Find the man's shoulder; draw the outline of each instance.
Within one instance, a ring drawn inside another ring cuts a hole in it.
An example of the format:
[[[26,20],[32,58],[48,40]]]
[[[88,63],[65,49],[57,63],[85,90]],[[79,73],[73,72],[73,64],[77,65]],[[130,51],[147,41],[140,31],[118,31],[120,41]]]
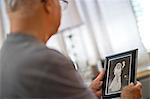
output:
[[[28,52],[32,54],[30,55],[37,56],[34,58],[43,57],[43,60],[44,58],[49,60],[54,59],[58,59],[56,60],[63,59],[69,59],[67,57],[60,52],[54,49],[49,48],[45,46],[40,46],[35,48],[30,52]]]
[[[69,60],[71,59],[67,57],[60,52],[54,49],[46,48],[48,49],[46,49],[42,51],[44,59],[45,57],[46,59],[49,63],[52,63],[58,66],[62,66],[73,65],[71,60]]]
[[[49,48],[45,46],[41,46],[40,48],[40,46],[36,48],[28,53],[30,55],[26,57],[30,59],[26,59],[32,62],[36,62],[40,64],[47,64],[52,65],[56,67],[61,66],[65,67],[69,65],[73,65],[72,61],[67,57],[58,51],[54,49]]]

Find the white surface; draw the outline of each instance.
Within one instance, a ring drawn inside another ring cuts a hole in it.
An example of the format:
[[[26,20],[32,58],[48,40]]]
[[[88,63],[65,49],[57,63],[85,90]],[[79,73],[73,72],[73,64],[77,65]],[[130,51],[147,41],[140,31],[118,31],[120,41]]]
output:
[[[150,66],[141,66],[143,67],[138,67],[137,72],[145,71],[146,70],[150,70]]]
[[[138,48],[139,50],[138,59],[139,57],[139,66],[149,65],[149,58],[145,48],[141,40],[140,34],[139,34],[137,26],[136,21],[131,4],[129,0],[98,0],[101,12],[101,14],[103,18],[104,23],[106,27],[107,31],[106,35],[108,35],[110,40],[111,44],[110,44],[112,48],[110,53],[104,53],[104,55],[108,55],[110,54],[122,52],[127,51],[129,50]],[[109,50],[111,49],[107,49],[105,50]],[[110,51],[105,51],[108,52]],[[107,42],[106,40],[105,42]]]
[[[70,29],[75,27],[81,24],[82,24],[82,22],[80,18],[79,13],[78,13],[76,5],[74,0],[68,0],[69,4],[68,2],[68,7],[63,11],[62,12],[62,18],[61,25],[59,29],[60,32],[66,30],[66,29]]]

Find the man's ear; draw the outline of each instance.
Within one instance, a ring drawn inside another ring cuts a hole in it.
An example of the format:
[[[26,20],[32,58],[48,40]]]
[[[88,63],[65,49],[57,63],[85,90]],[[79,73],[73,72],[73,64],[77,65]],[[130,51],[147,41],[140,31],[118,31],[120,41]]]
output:
[[[53,0],[43,0],[44,8],[47,13],[51,13],[52,9],[52,2],[51,1]]]

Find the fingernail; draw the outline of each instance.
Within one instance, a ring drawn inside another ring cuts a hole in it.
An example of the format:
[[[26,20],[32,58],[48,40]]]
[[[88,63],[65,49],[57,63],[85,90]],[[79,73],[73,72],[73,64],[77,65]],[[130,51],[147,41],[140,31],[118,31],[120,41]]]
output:
[[[134,85],[133,81],[132,83],[131,81],[130,85]]]

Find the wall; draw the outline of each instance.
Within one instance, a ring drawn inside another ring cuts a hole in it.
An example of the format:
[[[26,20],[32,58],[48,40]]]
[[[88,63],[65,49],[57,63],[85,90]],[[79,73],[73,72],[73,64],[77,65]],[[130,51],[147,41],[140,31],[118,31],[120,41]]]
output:
[[[112,47],[113,53],[121,52],[124,51],[137,48],[139,49],[139,64],[140,66],[145,65],[149,65],[149,58],[145,49],[141,41],[141,38],[138,31],[135,18],[132,10],[131,5],[129,0],[98,0],[100,8],[104,23],[107,29],[107,32],[109,36]]]
[[[0,47],[1,47],[3,39],[3,35],[2,26],[2,22],[1,13],[0,15]],[[0,12],[1,12],[1,11],[0,10]]]

